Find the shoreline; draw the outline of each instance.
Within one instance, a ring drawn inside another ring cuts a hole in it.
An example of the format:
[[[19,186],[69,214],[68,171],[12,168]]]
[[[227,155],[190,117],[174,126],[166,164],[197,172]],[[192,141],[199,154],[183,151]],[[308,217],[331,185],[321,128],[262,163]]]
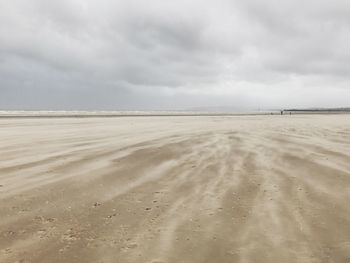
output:
[[[270,112],[256,112],[234,113],[172,113],[174,114],[169,113],[159,114],[152,113],[118,114],[114,114],[84,113],[77,114],[73,113],[60,114],[52,113],[37,113],[27,114],[5,113],[0,113],[0,119],[23,118],[27,119],[28,118],[103,118],[136,117],[226,117],[255,116],[265,116],[274,115],[281,116],[280,112],[272,111]],[[350,111],[301,111],[284,111],[284,115],[303,115],[343,115],[350,114]]]

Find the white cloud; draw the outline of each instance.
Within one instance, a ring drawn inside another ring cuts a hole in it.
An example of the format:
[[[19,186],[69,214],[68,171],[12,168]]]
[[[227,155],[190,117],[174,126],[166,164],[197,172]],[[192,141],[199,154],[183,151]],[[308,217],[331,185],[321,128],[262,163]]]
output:
[[[224,0],[212,1],[143,1],[139,0],[121,1],[103,0],[99,1],[83,0],[68,1],[22,0],[0,1],[0,108],[98,108],[102,109],[135,108],[154,108],[204,106],[204,104],[234,106],[246,103],[246,107],[345,106],[350,104],[350,45],[350,4],[347,0],[325,1],[259,0],[235,1]]]

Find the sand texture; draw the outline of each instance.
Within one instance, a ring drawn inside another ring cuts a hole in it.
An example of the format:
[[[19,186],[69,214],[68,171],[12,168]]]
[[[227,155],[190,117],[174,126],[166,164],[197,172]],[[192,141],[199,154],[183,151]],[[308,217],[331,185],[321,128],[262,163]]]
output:
[[[83,118],[0,119],[0,263],[92,262],[97,263],[194,263],[198,262],[269,263],[350,263],[350,115],[291,116],[198,117],[151,117]]]

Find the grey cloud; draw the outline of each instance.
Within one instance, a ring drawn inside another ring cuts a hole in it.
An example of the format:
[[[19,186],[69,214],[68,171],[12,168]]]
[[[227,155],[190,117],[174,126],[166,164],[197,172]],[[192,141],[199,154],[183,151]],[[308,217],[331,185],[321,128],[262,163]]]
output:
[[[299,1],[255,0],[239,1],[219,0],[214,2],[194,0],[190,1],[120,1],[102,0],[97,2],[92,0],[58,1],[35,0],[31,1],[14,0],[0,2],[0,108],[35,108],[140,109],[201,106],[240,105],[255,108],[287,105],[314,106],[315,100],[290,96],[290,92],[301,95],[305,89],[317,99],[321,107],[328,103],[319,93],[326,93],[331,105],[350,103],[349,75],[350,71],[350,49],[347,44],[350,40],[350,4],[346,1]]]
[[[258,42],[252,44],[258,48],[261,55],[261,60],[267,70],[280,71],[285,74],[299,74],[304,75],[313,74],[327,75],[337,77],[342,76],[346,77],[350,72],[349,61],[350,63],[350,49],[346,44],[350,39],[350,3],[345,1],[283,1],[283,3],[273,0],[263,2],[254,0],[243,1],[240,7],[251,19],[252,23],[258,26],[257,37]]]

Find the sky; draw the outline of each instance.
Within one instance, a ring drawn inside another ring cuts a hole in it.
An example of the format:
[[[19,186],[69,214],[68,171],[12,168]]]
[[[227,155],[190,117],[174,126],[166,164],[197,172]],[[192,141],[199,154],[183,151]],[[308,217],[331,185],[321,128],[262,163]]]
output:
[[[154,110],[191,109],[203,107],[229,107],[236,110],[311,107],[350,107],[350,1],[346,0],[151,0],[0,0],[0,109],[17,110]]]

